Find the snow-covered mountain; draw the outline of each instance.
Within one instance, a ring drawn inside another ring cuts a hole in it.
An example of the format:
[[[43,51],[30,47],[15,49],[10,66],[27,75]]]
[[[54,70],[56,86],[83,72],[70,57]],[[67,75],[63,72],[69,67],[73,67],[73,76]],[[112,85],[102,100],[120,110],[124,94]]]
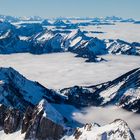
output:
[[[66,26],[67,24],[62,20],[58,19],[52,24],[55,26]]]
[[[90,124],[86,124],[83,128],[77,128],[73,135],[69,136],[65,136],[64,139],[69,140],[86,140],[84,139],[89,140],[135,140],[135,138],[132,132],[128,126],[127,123],[122,120],[119,119],[109,124],[104,126],[100,126],[99,124],[94,123]]]
[[[77,56],[82,57],[88,59],[85,61],[90,62],[99,62],[104,60],[100,57],[96,55],[108,54],[107,53],[115,54],[136,55],[140,55],[140,43],[135,42],[133,43],[126,42],[122,40],[116,39],[118,40],[112,40],[110,39],[106,40],[102,40],[95,37],[91,37],[87,36],[84,32],[79,29],[73,30],[70,33],[69,29],[61,30],[60,29],[58,33],[56,28],[56,30],[48,30],[43,28],[43,23],[42,24],[38,23],[23,23],[15,26],[7,22],[0,22],[0,53],[2,54],[17,53],[28,52],[38,54],[48,53],[59,52],[69,51],[77,54]],[[73,28],[73,25],[78,25],[76,24],[71,23],[67,24],[62,28]],[[63,23],[66,24],[62,21],[58,19],[55,23],[59,24],[59,25]],[[47,22],[48,25],[48,21],[45,20],[42,22]],[[55,25],[59,28],[60,26]]]
[[[44,20],[43,20],[41,24],[45,26],[48,26],[53,25],[46,19]]]
[[[16,22],[20,21],[18,17],[12,16],[0,15],[0,20],[2,20],[6,22]]]
[[[55,91],[46,88],[41,85],[37,82],[34,82],[29,80],[22,76],[22,75],[12,68],[0,68],[0,103],[6,105],[6,106],[10,106],[23,111],[25,110],[27,106],[32,105],[36,105],[43,97],[47,99],[48,101],[53,102],[57,102],[62,101],[59,99],[59,95],[56,94]]]
[[[88,58],[87,62],[96,62],[101,61],[104,59],[96,57],[96,55],[104,54],[107,53],[106,48],[106,47],[103,41],[99,40],[98,38],[94,38],[86,36],[80,29],[77,30],[75,30],[69,34],[69,35],[64,38],[64,48],[71,52],[73,52],[77,54],[77,56],[85,58]]]
[[[40,54],[46,53],[61,52],[63,51],[62,46],[61,47],[63,36],[62,38],[61,34],[55,34],[51,31],[50,30],[46,30],[36,35],[31,38],[30,43],[31,48],[30,49],[31,53]]]
[[[140,68],[137,68],[123,75],[112,81],[111,81],[97,85],[94,85],[89,87],[85,87],[75,86],[73,87],[60,90],[61,94],[67,97],[67,101],[71,104],[79,107],[90,106],[104,106],[109,104],[113,104],[124,108],[127,110],[129,110],[135,112],[140,112],[140,89],[139,91],[140,85],[139,83],[140,79]]]
[[[118,40],[105,40],[106,47],[109,53],[114,54],[118,54],[133,55],[140,55],[140,44],[138,43],[129,43],[122,40],[116,39]]]
[[[21,40],[17,34],[13,31],[11,30],[6,31],[8,32],[3,33],[0,37],[0,54],[6,54],[15,53],[19,53],[28,52],[29,50],[29,45],[27,41],[23,40]]]
[[[37,23],[23,23],[19,25],[21,26],[20,27],[16,29],[16,33],[20,36],[23,36],[30,37],[38,33],[43,31],[43,28],[41,24]]]

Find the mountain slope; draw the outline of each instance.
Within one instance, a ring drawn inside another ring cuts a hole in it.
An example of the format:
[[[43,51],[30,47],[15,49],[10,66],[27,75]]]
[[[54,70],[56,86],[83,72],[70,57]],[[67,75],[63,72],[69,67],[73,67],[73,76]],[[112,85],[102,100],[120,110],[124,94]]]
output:
[[[118,54],[133,55],[140,55],[140,44],[138,43],[129,43],[122,40],[116,39],[118,40],[105,40],[105,43],[107,47],[108,52],[112,54]]]
[[[32,53],[39,54],[48,53],[59,52],[63,51],[63,50],[61,46],[62,41],[63,37],[59,34],[55,34],[51,31],[46,30],[34,36],[30,39],[30,52]]]
[[[60,97],[59,99],[59,95],[58,95],[52,90],[46,88],[41,85],[37,82],[34,82],[27,79],[20,74],[12,68],[0,68],[0,103],[6,105],[6,106],[10,106],[20,110],[24,111],[27,106],[32,105],[36,105],[43,97],[47,99],[51,102],[60,102],[58,101],[62,98]]]
[[[112,104],[118,105],[128,110],[136,112],[140,112],[140,72],[140,68],[137,68],[115,79],[115,80],[104,83],[101,84],[88,87],[83,87],[77,86],[60,90],[60,93],[66,96],[68,101],[68,103],[72,104],[76,106],[92,106],[92,105],[96,106]]]
[[[119,119],[109,124],[104,126],[100,126],[97,124],[87,124],[82,128],[78,128],[72,136],[66,137],[66,140],[86,140],[84,139],[89,140],[135,140],[135,138],[133,134],[127,124],[127,123],[122,120],[119,120]]]

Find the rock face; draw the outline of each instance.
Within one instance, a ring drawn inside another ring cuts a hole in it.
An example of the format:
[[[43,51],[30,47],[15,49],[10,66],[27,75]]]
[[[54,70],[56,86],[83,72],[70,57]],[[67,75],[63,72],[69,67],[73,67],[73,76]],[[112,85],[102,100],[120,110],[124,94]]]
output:
[[[11,108],[9,108],[3,105],[1,105],[0,108],[0,126],[1,130],[3,129],[6,134],[13,133],[19,128],[22,116],[22,113],[18,110]]]
[[[18,128],[21,120],[20,111],[13,109],[9,108],[6,112],[5,116],[6,116],[4,120],[4,131],[6,134],[15,132]]]
[[[0,127],[6,134],[10,134],[15,132],[19,129],[21,128],[21,133],[25,133],[25,140],[34,140],[32,139],[39,140],[59,140],[64,134],[65,127],[64,126],[64,119],[62,115],[45,100],[42,100],[38,105],[33,108],[29,106],[24,114],[18,110],[10,108],[12,107],[7,107],[3,105],[0,106]]]
[[[30,124],[25,135],[25,139],[29,140],[30,139],[47,140],[47,139],[58,140],[63,136],[64,132],[64,118],[49,104],[46,100],[42,100],[39,104],[33,111],[32,116],[30,122]],[[25,118],[27,121],[27,114]]]
[[[1,104],[0,105],[0,129],[1,131],[4,127],[4,121],[6,113],[6,111],[7,107]]]
[[[115,80],[104,83],[101,84],[88,87],[81,87],[77,86],[60,90],[60,91],[63,95],[67,96],[67,102],[71,104],[79,107],[86,106],[92,106],[90,105],[98,106],[102,105],[103,106],[109,104],[113,104],[118,105],[128,110],[136,112],[140,112],[140,89],[139,91],[140,85],[140,68],[137,68],[115,79]]]
[[[24,115],[22,123],[21,133],[25,133],[27,130],[30,124],[30,122],[32,118],[33,108],[29,106],[28,106]]]
[[[72,136],[65,137],[65,139],[70,140],[86,140],[84,139],[89,140],[135,140],[135,138],[133,134],[127,124],[127,123],[122,120],[119,119],[109,124],[104,126],[100,126],[97,124],[87,124],[82,128],[78,128],[74,133]]]

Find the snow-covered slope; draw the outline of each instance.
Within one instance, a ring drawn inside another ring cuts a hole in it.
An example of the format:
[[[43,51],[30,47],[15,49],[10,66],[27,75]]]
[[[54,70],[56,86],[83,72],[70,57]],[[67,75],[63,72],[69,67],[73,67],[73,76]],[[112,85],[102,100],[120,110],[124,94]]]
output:
[[[58,103],[59,99],[56,94],[56,97],[55,96],[55,92],[44,87],[37,82],[35,82],[28,80],[12,68],[0,68],[0,103],[6,105],[6,106],[10,106],[16,108],[17,108],[24,111],[26,107],[30,105],[34,105],[38,104],[38,103],[43,97],[47,99],[52,102],[56,100],[55,99],[57,97],[57,101]],[[54,97],[54,100],[53,98],[51,97]]]
[[[136,112],[140,112],[140,94],[139,90],[140,86],[139,82],[140,80],[140,68],[137,68],[123,75],[112,81],[111,81],[101,84],[88,87],[81,87],[77,86],[69,88],[63,89],[60,91],[63,95],[67,96],[68,102],[76,106],[92,106],[92,105],[96,106],[110,104],[115,104],[120,106],[128,110]]]
[[[32,53],[39,54],[48,53],[59,52],[63,51],[61,45],[61,44],[63,37],[59,34],[55,34],[51,31],[46,30],[32,37],[30,41],[30,52]]]
[[[1,34],[5,33],[9,30],[15,31],[16,27],[10,23],[9,22],[5,22],[1,21],[0,24],[0,37],[1,35]]]
[[[138,43],[130,43],[117,39],[119,40],[105,40],[105,43],[107,47],[108,52],[114,54],[118,54],[133,55],[140,55],[140,44]]]
[[[0,53],[3,54],[16,53],[20,53],[29,51],[29,45],[27,41],[21,40],[20,39],[18,35],[15,34],[17,33],[13,32],[15,31],[9,30],[8,31],[1,35],[0,38]]]
[[[104,43],[104,42],[96,38],[91,38],[87,36],[79,29],[72,31],[69,35],[65,37],[64,42],[64,48],[71,52],[73,52],[77,54],[77,56],[89,59],[86,61],[91,62],[96,62],[104,60],[101,58],[99,58],[95,55],[103,54],[107,53],[105,44]]]
[[[135,140],[135,138],[133,134],[127,124],[127,123],[122,120],[119,120],[119,119],[107,125],[103,126],[99,126],[98,124],[94,123],[90,124],[86,124],[83,128],[77,128],[77,129],[72,136],[64,137],[65,140]]]

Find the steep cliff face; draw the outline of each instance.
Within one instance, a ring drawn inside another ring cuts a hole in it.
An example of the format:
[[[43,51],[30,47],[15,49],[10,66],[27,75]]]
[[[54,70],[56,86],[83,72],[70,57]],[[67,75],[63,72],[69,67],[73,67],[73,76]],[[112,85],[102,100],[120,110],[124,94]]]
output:
[[[14,109],[10,107],[6,107],[6,106],[1,104],[0,107],[0,119],[1,125],[0,123],[1,130],[5,130],[3,131],[7,134],[13,133],[19,129],[20,127],[21,120],[22,116],[22,113],[18,110]]]
[[[32,116],[30,122],[30,124],[25,135],[25,139],[37,139],[41,140],[50,139],[57,140],[61,138],[63,136],[64,132],[64,119],[62,115],[49,104],[46,100],[42,100],[39,104],[38,107],[37,105],[33,111]]]
[[[54,108],[45,100],[42,100],[37,106],[33,107],[29,106],[26,111],[25,113],[21,112],[21,111],[14,109],[10,107],[7,107],[3,105],[0,106],[0,123],[1,121],[0,127],[6,134],[10,134],[16,132],[16,131],[21,129],[21,133],[25,133],[25,140],[33,140],[31,139],[40,140],[46,140],[50,139],[55,140],[59,140],[64,134],[65,128],[65,124],[64,117]]]

